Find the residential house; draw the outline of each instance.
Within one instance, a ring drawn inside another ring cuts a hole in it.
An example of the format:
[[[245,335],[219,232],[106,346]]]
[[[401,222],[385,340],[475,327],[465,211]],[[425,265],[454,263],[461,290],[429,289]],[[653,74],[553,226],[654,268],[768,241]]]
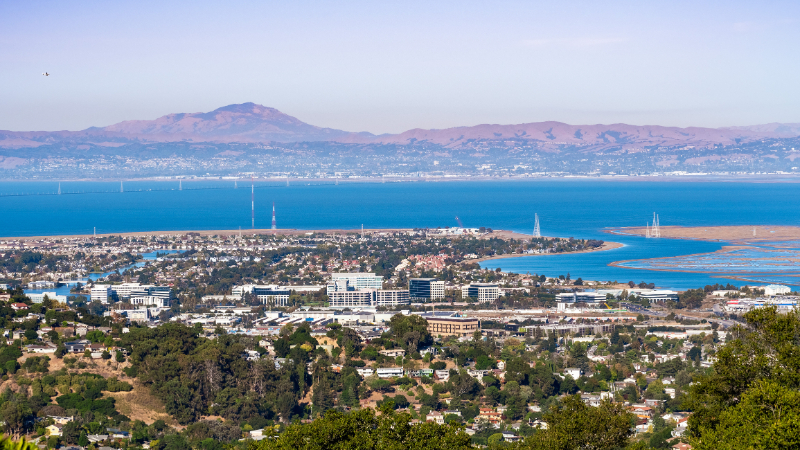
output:
[[[441,425],[444,424],[444,416],[441,412],[435,411],[431,411],[426,417],[426,421],[431,422],[433,422]]]
[[[61,436],[62,434],[64,424],[53,424],[46,427],[46,434],[49,436]]]
[[[502,420],[502,413],[497,411],[492,408],[480,408],[480,411],[478,417],[479,420],[482,420],[495,425],[499,424]]]

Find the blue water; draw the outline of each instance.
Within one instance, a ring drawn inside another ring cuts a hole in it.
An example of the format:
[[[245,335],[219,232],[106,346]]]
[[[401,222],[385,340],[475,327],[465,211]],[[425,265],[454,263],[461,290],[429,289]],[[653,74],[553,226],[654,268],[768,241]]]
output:
[[[517,258],[486,262],[485,267],[549,275],[571,274],[573,278],[653,282],[662,287],[684,288],[731,281],[704,274],[679,273],[607,267],[613,261],[702,253],[718,250],[722,243],[642,238],[604,234],[603,230],[610,227],[643,226],[658,211],[661,225],[703,226],[724,225],[794,225],[800,223],[800,185],[791,183],[673,182],[562,179],[558,180],[460,182],[376,183],[343,183],[339,185],[307,185],[295,181],[290,185],[255,183],[256,228],[270,227],[272,201],[276,204],[278,228],[313,229],[399,228],[453,226],[457,215],[468,228],[482,226],[531,233],[534,213],[539,213],[543,235],[611,240],[626,244],[623,248],[599,253]],[[3,196],[17,192],[57,192],[57,182],[0,182],[0,205],[7,219],[0,223],[0,236],[25,236],[75,234],[108,233],[161,230],[229,229],[250,229],[250,184],[241,182],[236,190],[231,180],[185,182],[179,192],[177,182],[124,182],[125,192],[119,193],[119,182],[62,182],[63,195]],[[68,194],[68,192],[104,191],[108,193]]]
[[[178,250],[162,250],[158,252],[150,252],[142,254],[143,259],[133,264],[119,268],[119,269],[112,272],[100,273],[90,273],[87,278],[75,280],[68,280],[61,286],[56,288],[36,289],[25,289],[24,293],[37,293],[54,292],[58,295],[78,295],[70,293],[70,289],[75,286],[78,282],[85,284],[89,280],[93,281],[107,276],[118,271],[122,273],[129,269],[133,268],[142,267],[156,260],[161,255],[168,253],[178,253]]]

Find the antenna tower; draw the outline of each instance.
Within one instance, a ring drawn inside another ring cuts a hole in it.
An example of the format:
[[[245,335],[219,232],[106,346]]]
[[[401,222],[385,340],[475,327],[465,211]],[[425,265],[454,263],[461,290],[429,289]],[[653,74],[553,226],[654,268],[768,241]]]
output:
[[[237,179],[236,181],[235,179],[234,184],[234,189],[238,189]]]
[[[121,180],[120,185],[120,191],[121,193],[124,192],[123,186],[123,182]]]
[[[533,237],[538,238],[542,237],[541,236],[540,227],[539,217],[538,219],[538,213],[535,213],[535,224],[533,232]]]
[[[61,185],[59,181],[58,188],[58,195],[61,195]]]
[[[275,209],[275,205],[273,201],[272,210],[272,223],[271,228],[272,230],[276,230],[277,229],[276,220]]]
[[[646,233],[645,237],[647,238],[651,238],[651,235],[650,224],[651,223],[647,222],[646,227]]]
[[[179,180],[179,191],[182,191],[182,180]]]
[[[255,229],[254,224],[254,185],[252,177],[251,178],[251,228]]]

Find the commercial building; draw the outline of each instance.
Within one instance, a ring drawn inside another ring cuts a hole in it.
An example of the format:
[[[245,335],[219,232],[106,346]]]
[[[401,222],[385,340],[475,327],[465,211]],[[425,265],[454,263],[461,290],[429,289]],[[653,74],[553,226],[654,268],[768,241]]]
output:
[[[408,305],[410,302],[410,295],[408,290],[373,290],[372,306],[391,306]]]
[[[45,295],[50,301],[56,301],[60,303],[67,303],[67,296],[63,295],[59,295],[55,292],[44,292],[40,293],[26,293],[25,295],[34,303],[43,303]]]
[[[501,296],[498,285],[493,283],[474,283],[462,287],[462,298],[468,298],[466,297],[477,299],[479,303],[491,303]]]
[[[90,290],[90,301],[92,302],[96,301],[104,304],[108,302],[108,297],[111,295],[112,291],[111,287],[108,285],[94,285]]]
[[[445,297],[445,282],[434,278],[413,278],[409,280],[409,292],[411,300],[416,301],[430,301],[443,300]]]
[[[351,308],[362,308],[372,306],[373,290],[333,290],[328,293],[330,307],[342,308],[346,307]]]
[[[244,285],[242,286],[235,286],[232,290],[232,296],[234,297],[243,298],[245,294],[249,294],[253,295],[258,299],[260,303],[275,306],[287,306],[291,292],[288,287],[281,287],[277,285]]]
[[[606,296],[602,294],[594,292],[568,292],[556,294],[557,307],[559,311],[567,308],[582,307],[592,307],[601,305],[606,300]]]
[[[350,290],[338,290],[334,289],[328,294],[330,307],[337,308],[359,308],[385,306],[392,306],[407,305],[410,303],[408,290],[376,290],[372,289]]]
[[[107,289],[106,294],[106,301],[113,293],[121,300],[127,300],[134,296],[139,297],[149,296],[160,297],[168,300],[171,296],[171,288],[168,286],[144,285],[139,283],[123,283],[118,285],[97,284],[89,291],[94,293],[97,288],[97,292],[98,298],[102,297],[103,289]]]
[[[382,277],[371,273],[333,273],[330,281],[327,285],[327,293],[329,296],[331,292],[336,291],[347,290],[382,289],[383,283]]]
[[[453,336],[462,337],[471,336],[475,331],[480,329],[478,318],[452,317],[436,317],[424,316],[428,323],[428,332],[433,336]]]
[[[153,307],[166,308],[170,306],[170,302],[169,298],[160,297],[154,296],[132,296],[127,302],[138,307],[138,306]]]
[[[673,301],[677,302],[679,298],[677,292],[669,290],[653,290],[649,292],[643,292],[636,294],[641,298],[649,300],[651,302],[660,302]]]
[[[764,287],[764,295],[768,297],[780,296],[788,294],[792,291],[788,286],[782,285],[771,284]]]

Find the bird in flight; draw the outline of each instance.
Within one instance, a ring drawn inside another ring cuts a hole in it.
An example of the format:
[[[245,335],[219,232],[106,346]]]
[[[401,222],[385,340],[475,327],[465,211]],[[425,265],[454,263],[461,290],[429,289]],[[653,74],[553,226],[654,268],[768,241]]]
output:
[[[45,76],[49,76],[49,73],[46,72],[41,75]]]

